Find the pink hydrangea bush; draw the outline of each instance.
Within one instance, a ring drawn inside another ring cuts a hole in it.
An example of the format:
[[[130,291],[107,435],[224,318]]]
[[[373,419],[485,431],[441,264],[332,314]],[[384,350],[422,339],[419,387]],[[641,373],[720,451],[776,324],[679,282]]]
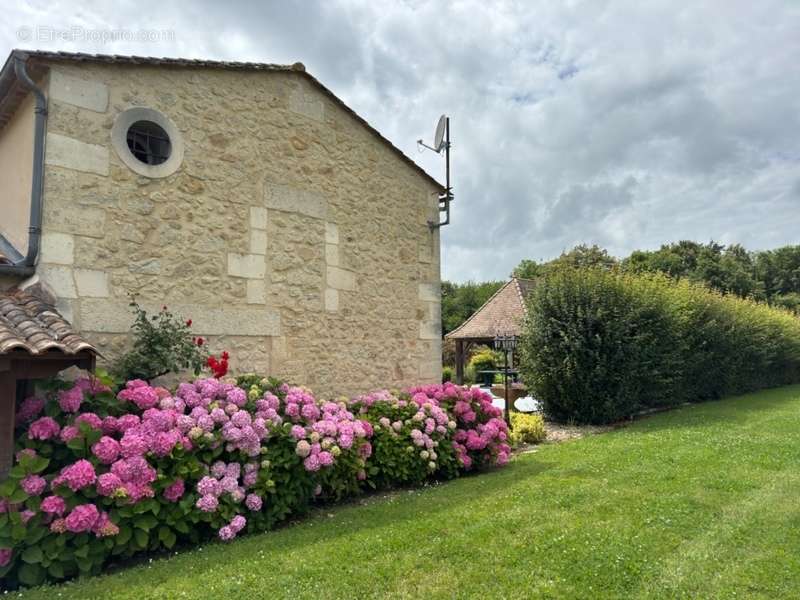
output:
[[[327,401],[315,398],[308,389],[247,375],[234,382],[211,378],[181,383],[174,392],[137,380],[128,381],[116,395],[108,382],[91,379],[53,383],[44,396],[28,398],[20,404],[15,432],[18,450],[10,479],[0,485],[0,578],[12,587],[97,572],[110,560],[215,538],[228,542],[242,533],[269,529],[282,520],[302,513],[314,502],[334,500],[359,493],[364,487],[387,487],[419,483],[431,478],[448,478],[472,467],[503,463],[509,458],[505,426],[490,401],[479,393],[452,386],[430,386],[395,395],[381,391],[351,400]]]
[[[502,466],[508,462],[510,455],[509,432],[506,424],[502,417],[502,411],[492,404],[491,395],[477,388],[461,387],[448,382],[443,384],[422,386],[411,389],[407,392],[420,402],[425,398],[436,403],[454,417],[455,423],[452,445],[462,468],[468,470],[474,467],[493,466]]]
[[[454,425],[450,417],[436,402],[424,397],[413,397],[407,393],[396,395],[384,390],[354,398],[350,406],[369,421],[373,429],[373,456],[366,471],[358,475],[372,488],[387,488],[402,485],[418,485],[428,479],[447,479],[456,476],[458,472],[450,439]]]
[[[317,402],[309,390],[301,388],[289,388],[285,398],[283,408],[291,424],[290,433],[296,443],[295,452],[303,461],[305,470],[318,475],[315,479],[320,487],[319,493],[314,495],[336,500],[359,492],[359,474],[365,473],[366,463],[372,453],[371,437],[374,430],[368,421],[357,418],[344,400],[337,402],[328,401]]]

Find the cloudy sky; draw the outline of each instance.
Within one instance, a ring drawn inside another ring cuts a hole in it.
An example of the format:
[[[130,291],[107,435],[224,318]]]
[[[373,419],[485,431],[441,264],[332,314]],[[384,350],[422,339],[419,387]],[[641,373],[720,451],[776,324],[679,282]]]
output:
[[[439,113],[452,117],[453,224],[442,230],[442,277],[453,280],[505,278],[521,258],[549,259],[578,243],[598,243],[617,256],[681,239],[742,243],[753,250],[800,242],[800,4],[797,0],[692,2],[657,1],[515,2],[338,0],[258,3],[247,0],[176,2],[147,0],[79,3],[5,0],[0,32],[0,52],[23,48],[291,63],[298,61],[436,178],[444,180],[444,162],[431,153],[417,153],[416,138],[430,139]],[[112,30],[125,30],[124,40],[104,40]]]

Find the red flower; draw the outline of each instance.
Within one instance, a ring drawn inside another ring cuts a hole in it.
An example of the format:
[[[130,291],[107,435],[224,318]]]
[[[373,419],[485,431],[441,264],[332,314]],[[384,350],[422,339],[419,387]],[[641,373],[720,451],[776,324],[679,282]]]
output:
[[[229,353],[227,351],[223,351],[221,355],[222,360],[224,361],[228,361],[229,357]]]
[[[221,356],[221,360],[217,360],[215,356],[212,355],[207,358],[207,365],[212,372],[213,376],[218,379],[226,375],[228,370],[228,360],[229,356],[227,352],[223,352]]]
[[[192,319],[188,319],[186,322],[186,326],[189,327],[191,327],[192,323]]]
[[[195,342],[197,346],[202,346],[204,343],[204,339],[201,337],[197,337],[199,338],[196,338]]]

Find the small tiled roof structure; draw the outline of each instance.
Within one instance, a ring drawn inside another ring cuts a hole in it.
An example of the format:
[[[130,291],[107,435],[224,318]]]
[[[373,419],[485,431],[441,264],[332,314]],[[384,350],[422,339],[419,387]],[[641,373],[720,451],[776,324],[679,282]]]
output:
[[[467,340],[472,341],[493,339],[497,335],[513,335],[517,336],[521,334],[522,323],[526,313],[526,298],[536,285],[535,280],[523,279],[514,277],[502,287],[468,319],[461,325],[446,335],[445,339]]]
[[[95,348],[80,336],[52,305],[29,293],[19,290],[14,290],[10,292],[0,293],[0,356],[21,350],[31,355],[39,355],[51,351],[57,351],[66,355],[74,355],[84,351],[96,352]]]
[[[503,286],[459,327],[445,335],[446,340],[455,340],[456,382],[461,385],[464,380],[464,371],[465,351],[472,343],[491,343],[496,336],[501,335],[519,336],[522,332],[523,323],[526,313],[526,299],[535,286],[537,281],[513,277]]]
[[[14,446],[15,413],[17,401],[32,391],[32,380],[55,376],[60,371],[72,366],[90,370],[94,368],[97,351],[91,344],[81,337],[47,300],[38,294],[17,289],[0,293],[0,481],[4,477],[11,465]]]

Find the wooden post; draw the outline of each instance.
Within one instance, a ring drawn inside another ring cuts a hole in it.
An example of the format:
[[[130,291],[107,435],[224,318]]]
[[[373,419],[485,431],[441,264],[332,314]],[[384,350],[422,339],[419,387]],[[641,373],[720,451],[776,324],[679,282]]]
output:
[[[11,370],[0,371],[0,481],[4,480],[13,463],[15,415],[16,393],[16,380]]]
[[[455,355],[456,377],[456,383],[459,385],[463,385],[464,379],[464,342],[460,339],[456,339],[455,344]]]

